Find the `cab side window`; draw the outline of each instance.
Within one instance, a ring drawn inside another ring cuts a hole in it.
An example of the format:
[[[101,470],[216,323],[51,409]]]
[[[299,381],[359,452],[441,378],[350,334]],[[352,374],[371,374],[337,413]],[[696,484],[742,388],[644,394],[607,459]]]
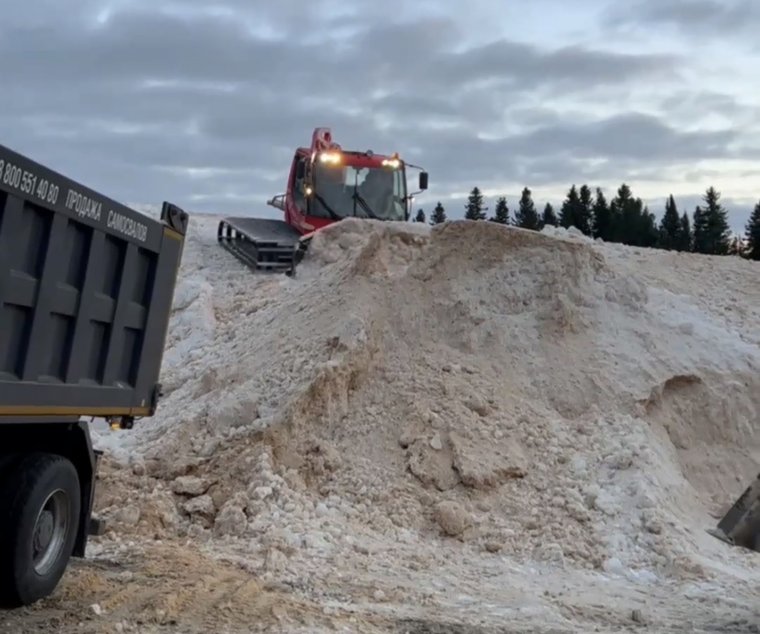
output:
[[[305,168],[306,159],[302,157],[297,160],[296,167],[296,174],[294,180],[294,186],[293,197],[295,204],[301,213],[306,214],[307,210],[307,201],[304,192],[304,178],[299,178],[298,173],[298,168],[299,164],[303,164]],[[303,173],[305,174],[305,169]]]

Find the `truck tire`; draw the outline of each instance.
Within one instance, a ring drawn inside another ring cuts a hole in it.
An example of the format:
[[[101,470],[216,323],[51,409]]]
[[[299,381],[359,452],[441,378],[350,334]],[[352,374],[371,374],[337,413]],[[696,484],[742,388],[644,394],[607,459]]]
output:
[[[0,486],[0,602],[5,607],[17,607],[33,603],[51,594],[62,577],[71,556],[78,529],[81,504],[80,482],[75,466],[65,458],[54,454],[34,453],[25,456],[17,462],[14,469]]]

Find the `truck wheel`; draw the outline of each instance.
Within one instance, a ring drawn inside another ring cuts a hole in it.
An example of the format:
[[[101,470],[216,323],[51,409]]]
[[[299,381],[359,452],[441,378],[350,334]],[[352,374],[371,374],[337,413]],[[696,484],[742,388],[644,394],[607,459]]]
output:
[[[70,559],[78,529],[81,504],[80,482],[76,469],[70,461],[60,456],[50,454],[36,453],[23,457],[0,486],[0,602],[7,607],[17,607],[30,604],[52,593],[62,576]]]

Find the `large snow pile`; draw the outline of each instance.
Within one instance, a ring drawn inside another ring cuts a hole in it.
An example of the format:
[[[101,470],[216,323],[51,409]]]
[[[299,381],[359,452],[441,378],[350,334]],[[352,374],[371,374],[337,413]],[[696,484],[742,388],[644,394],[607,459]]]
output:
[[[484,222],[456,222],[434,227],[346,220],[318,235],[296,277],[253,275],[215,245],[212,225],[192,225],[165,358],[163,381],[166,394],[155,419],[140,421],[134,430],[100,440],[135,477],[113,476],[101,494],[100,507],[123,530],[226,540],[237,538],[250,545],[327,553],[384,539],[434,549],[452,544],[489,555],[508,555],[515,560],[624,572],[644,578],[662,573],[700,574],[700,562],[740,556],[704,533],[758,469],[760,390],[760,267],[736,258],[711,258],[599,244],[559,230],[541,234]]]

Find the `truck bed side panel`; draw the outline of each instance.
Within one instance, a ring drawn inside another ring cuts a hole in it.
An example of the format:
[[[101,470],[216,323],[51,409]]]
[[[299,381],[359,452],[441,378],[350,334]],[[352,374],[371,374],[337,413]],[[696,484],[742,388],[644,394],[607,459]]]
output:
[[[184,236],[173,227],[133,211],[0,145],[0,415],[149,415],[152,411]]]

